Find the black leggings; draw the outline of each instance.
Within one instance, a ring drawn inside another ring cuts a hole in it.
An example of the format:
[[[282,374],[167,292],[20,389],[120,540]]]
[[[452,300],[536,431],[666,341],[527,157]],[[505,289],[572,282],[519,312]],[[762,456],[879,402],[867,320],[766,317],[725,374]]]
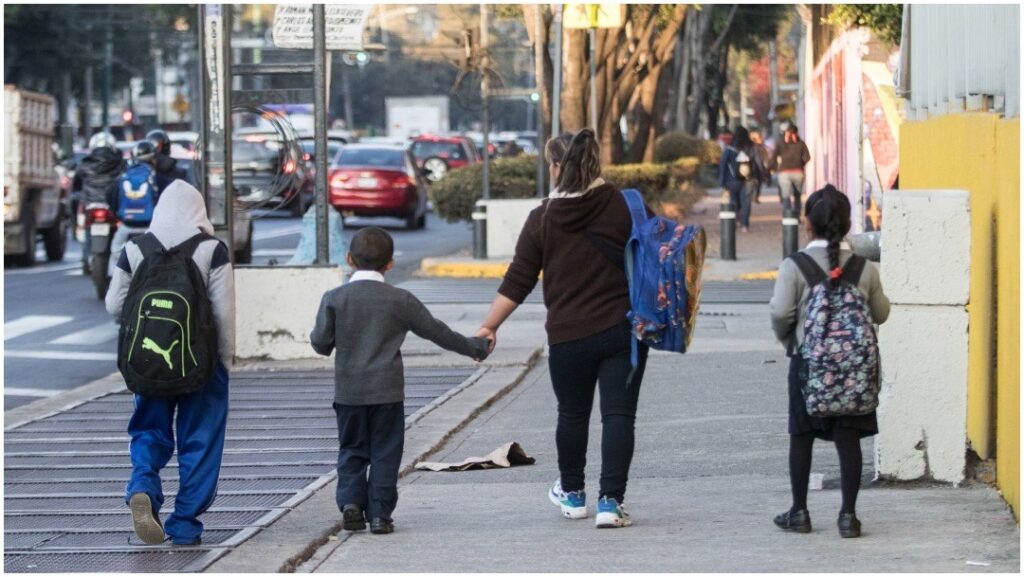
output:
[[[600,386],[600,408],[602,419],[602,459],[599,497],[609,497],[623,502],[634,446],[634,426],[639,390],[646,364],[647,348],[640,345],[638,365],[630,382],[626,380],[632,370],[630,358],[632,335],[627,322],[602,332],[574,341],[550,345],[549,367],[555,394],[558,401],[558,420],[556,432],[556,443],[562,490],[569,491],[583,490],[590,417],[594,400],[595,386]]]
[[[860,442],[861,430],[845,427],[835,426],[832,433],[840,461],[842,504],[840,513],[854,513],[861,480],[863,460]],[[789,459],[791,486],[793,499],[792,511],[806,509],[809,478],[811,466],[813,444],[815,437],[813,432],[790,436],[790,448]]]

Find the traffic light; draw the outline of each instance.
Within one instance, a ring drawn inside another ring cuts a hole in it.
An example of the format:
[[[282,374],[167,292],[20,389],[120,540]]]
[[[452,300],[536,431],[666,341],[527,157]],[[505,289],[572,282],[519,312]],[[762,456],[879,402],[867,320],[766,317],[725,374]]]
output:
[[[134,114],[131,109],[127,109],[122,112],[122,119],[124,124],[129,125],[133,123],[134,118]]]

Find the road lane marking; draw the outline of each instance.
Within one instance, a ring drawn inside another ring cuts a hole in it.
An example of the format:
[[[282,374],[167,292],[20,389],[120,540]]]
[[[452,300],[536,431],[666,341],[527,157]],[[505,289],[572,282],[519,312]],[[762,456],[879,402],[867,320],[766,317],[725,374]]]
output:
[[[50,328],[72,321],[73,317],[50,315],[27,315],[16,320],[4,323],[4,340],[7,341],[33,332]]]
[[[38,265],[32,268],[9,270],[11,269],[5,269],[4,276],[24,275],[28,275],[67,271],[72,269],[81,267],[81,263],[74,263],[76,264],[48,265]]]
[[[5,358],[14,358],[73,361],[117,361],[117,353],[64,352],[60,351],[18,350],[5,349],[4,354]]]
[[[118,337],[119,327],[115,323],[111,322],[102,324],[83,330],[63,336],[48,343],[52,345],[92,345],[105,343],[114,340]]]
[[[53,390],[32,388],[10,387],[4,386],[4,396],[16,396],[39,397],[51,397],[61,393],[63,391],[57,390]]]

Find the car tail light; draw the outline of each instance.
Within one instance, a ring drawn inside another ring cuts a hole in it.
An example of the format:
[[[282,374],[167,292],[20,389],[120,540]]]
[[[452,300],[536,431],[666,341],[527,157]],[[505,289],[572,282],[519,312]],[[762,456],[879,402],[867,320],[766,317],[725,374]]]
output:
[[[294,160],[288,159],[284,165],[283,169],[286,174],[292,174],[296,168],[296,164]]]
[[[308,161],[312,158],[310,154],[308,153],[304,153],[303,155],[303,159],[304,161]]]
[[[346,184],[349,180],[349,175],[342,173],[337,173],[330,177],[330,188],[344,188]]]
[[[401,189],[408,186],[412,183],[407,176],[403,175],[399,175],[393,179],[391,184],[392,188]]]

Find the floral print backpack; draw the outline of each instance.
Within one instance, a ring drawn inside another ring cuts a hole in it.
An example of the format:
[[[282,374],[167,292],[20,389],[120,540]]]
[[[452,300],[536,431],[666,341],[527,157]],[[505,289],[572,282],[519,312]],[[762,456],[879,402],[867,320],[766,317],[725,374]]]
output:
[[[797,252],[791,256],[811,288],[804,330],[805,335],[798,351],[807,366],[807,379],[803,391],[808,415],[816,417],[854,416],[867,414],[877,409],[880,386],[880,365],[877,339],[867,303],[857,284],[866,264],[865,258],[856,255],[851,256],[842,269],[838,269],[831,274],[838,280],[834,288],[829,288],[829,278],[810,256]]]

